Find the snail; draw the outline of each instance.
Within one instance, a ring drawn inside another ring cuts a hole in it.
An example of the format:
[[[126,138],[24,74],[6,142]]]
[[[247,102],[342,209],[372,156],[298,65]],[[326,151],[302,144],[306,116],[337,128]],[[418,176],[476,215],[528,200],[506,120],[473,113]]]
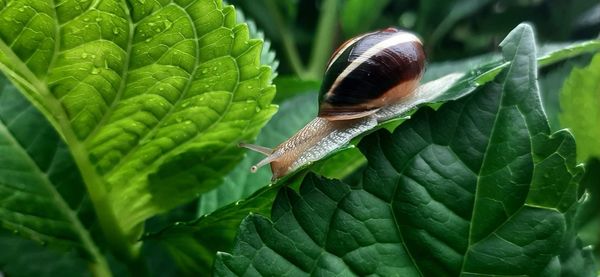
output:
[[[372,115],[382,108],[392,104],[401,102],[413,94],[423,74],[425,65],[425,55],[421,41],[417,36],[409,32],[392,28],[385,29],[357,36],[343,43],[332,55],[328,63],[319,95],[319,110],[316,118],[287,140],[273,149],[256,145],[241,143],[240,146],[263,154],[267,157],[252,167],[251,172],[270,163],[274,181],[312,159],[304,157],[299,161],[305,153],[319,144],[347,137],[344,132],[353,128],[360,128],[367,117]],[[375,121],[366,125],[376,124]]]

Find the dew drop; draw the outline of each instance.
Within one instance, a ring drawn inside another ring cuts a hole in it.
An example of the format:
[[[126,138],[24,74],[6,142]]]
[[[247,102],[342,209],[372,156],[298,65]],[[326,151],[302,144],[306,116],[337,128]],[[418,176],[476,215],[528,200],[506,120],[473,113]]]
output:
[[[188,102],[184,103],[182,105],[183,109],[184,108],[190,105],[189,104]]]
[[[115,27],[113,30],[113,34],[117,35],[118,33],[119,35],[119,29]]]
[[[247,86],[248,89],[252,89],[254,87],[250,85]]]
[[[208,72],[208,70],[207,69],[203,69],[202,72],[202,74],[207,74]]]
[[[205,84],[207,85],[204,85],[205,88],[209,88],[209,85]]]
[[[99,69],[95,68],[91,71],[91,74],[95,74],[93,75],[99,74],[100,70],[99,72]]]
[[[257,106],[256,105],[255,110],[256,112],[260,112],[260,108]]]
[[[160,86],[159,91],[163,91],[164,89],[165,88],[161,87]]]
[[[26,10],[22,7],[18,9],[20,12],[24,12]]]
[[[83,18],[84,22],[88,22],[89,20],[89,18],[84,18],[84,20]]]
[[[19,231],[17,230],[13,230],[13,234],[17,235],[18,233],[19,235]]]
[[[149,42],[151,41],[151,38],[148,38],[144,41]]]
[[[93,59],[97,58],[96,57],[96,55],[92,54],[91,57]]]
[[[217,71],[218,69],[219,68],[215,66],[214,68],[213,66],[213,71]]]
[[[101,17],[98,17],[95,19],[97,22],[101,22],[102,20],[102,18]]]
[[[88,57],[88,54],[86,53],[82,53],[81,55],[82,56],[80,57],[84,59]]]
[[[75,10],[80,10],[80,8],[81,7],[77,6],[76,5]]]
[[[182,225],[182,222],[175,222],[175,224],[173,225],[178,226]]]
[[[157,32],[161,32],[161,29],[160,28],[156,28],[155,31]]]
[[[235,204],[236,206],[241,204],[243,202],[240,200],[236,201]]]
[[[149,26],[155,26],[155,23],[151,22],[150,21]]]

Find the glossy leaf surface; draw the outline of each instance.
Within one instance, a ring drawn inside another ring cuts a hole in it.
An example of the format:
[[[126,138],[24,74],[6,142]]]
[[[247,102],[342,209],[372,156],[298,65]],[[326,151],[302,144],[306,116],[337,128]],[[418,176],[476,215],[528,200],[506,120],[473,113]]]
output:
[[[53,248],[60,248],[80,253],[91,262],[106,263],[97,248],[88,229],[95,217],[86,194],[80,175],[66,146],[52,127],[43,117],[4,77],[0,75],[0,226],[16,234]],[[4,251],[13,247],[19,248],[26,242],[9,243],[8,238],[2,238],[7,245]],[[23,255],[28,255],[27,251],[19,252]]]
[[[230,6],[223,7],[220,0],[138,1],[99,0],[95,1],[65,1],[58,5],[51,1],[12,1],[0,4],[0,17],[4,19],[0,34],[0,68],[28,96],[65,138],[82,173],[96,209],[108,213],[99,215],[106,229],[122,229],[123,233],[134,238],[142,220],[188,201],[219,184],[222,178],[242,157],[242,151],[235,146],[239,140],[251,140],[276,110],[270,103],[274,95],[274,87],[270,85],[270,68],[260,65],[261,41],[249,39],[247,26],[236,22],[234,9]]]
[[[576,205],[577,186],[582,170],[575,162],[575,142],[570,133],[562,130],[551,135],[540,101],[536,78],[537,70],[533,32],[528,25],[520,25],[502,43],[504,57],[512,62],[494,80],[462,99],[446,103],[437,112],[425,107],[391,134],[383,130],[364,138],[359,146],[369,161],[360,185],[351,187],[341,182],[308,175],[298,193],[283,187],[274,203],[270,220],[260,215],[251,215],[243,221],[233,254],[219,253],[216,265],[218,275],[272,274],[279,275],[320,274],[360,275],[376,274],[381,275],[400,274],[404,276],[437,275],[536,275],[550,267],[560,269],[561,242],[568,239],[572,216],[568,212]]]

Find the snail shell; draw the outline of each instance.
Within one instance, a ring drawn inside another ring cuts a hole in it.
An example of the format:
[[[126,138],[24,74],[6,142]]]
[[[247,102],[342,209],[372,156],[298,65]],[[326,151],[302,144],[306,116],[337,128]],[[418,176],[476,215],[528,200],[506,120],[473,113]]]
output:
[[[331,120],[344,120],[358,118],[374,113],[378,109],[388,104],[397,102],[411,93],[416,88],[424,70],[425,56],[421,42],[414,34],[392,28],[362,35],[351,39],[338,48],[329,61],[320,92],[320,103],[318,116]]]
[[[296,168],[298,158],[302,153],[316,144],[320,143],[332,132],[352,126],[357,120],[373,114],[383,107],[395,103],[401,102],[414,92],[424,71],[425,63],[425,55],[421,42],[418,37],[411,33],[393,28],[386,29],[357,36],[343,43],[333,54],[327,66],[319,98],[319,111],[316,119],[310,122],[293,136],[274,149],[248,144],[240,144],[240,146],[265,154],[267,157],[251,168],[252,173],[260,167],[270,163],[273,174],[273,180],[280,178]]]

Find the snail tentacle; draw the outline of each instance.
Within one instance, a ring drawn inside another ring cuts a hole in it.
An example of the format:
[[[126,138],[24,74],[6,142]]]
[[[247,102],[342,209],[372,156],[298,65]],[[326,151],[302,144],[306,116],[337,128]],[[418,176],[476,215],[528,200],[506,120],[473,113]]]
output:
[[[267,147],[251,144],[243,143],[239,143],[238,146],[241,147],[260,153],[266,156],[268,156],[272,154],[273,153],[273,149]]]
[[[377,124],[378,113],[385,111],[388,106],[402,103],[411,106],[418,102],[414,95],[425,68],[425,55],[421,41],[415,34],[393,28],[389,28],[357,36],[347,41],[335,51],[328,63],[319,95],[319,112],[316,118],[305,126],[294,135],[273,149],[255,145],[242,143],[241,146],[268,156],[250,168],[252,172],[265,165],[270,163],[274,181],[305,164],[320,159],[333,147],[347,143],[358,133],[371,129]]]

